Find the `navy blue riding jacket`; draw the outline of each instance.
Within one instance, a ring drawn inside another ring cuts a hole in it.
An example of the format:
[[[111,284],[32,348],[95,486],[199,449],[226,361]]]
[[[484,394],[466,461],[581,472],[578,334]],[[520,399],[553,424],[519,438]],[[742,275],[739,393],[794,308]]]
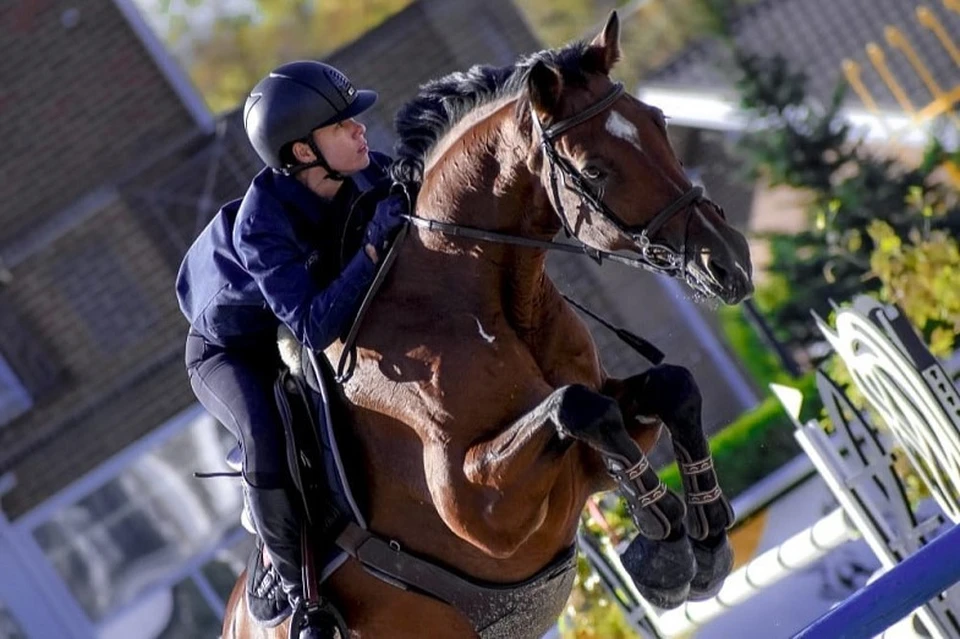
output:
[[[211,343],[225,347],[263,345],[266,339],[275,340],[278,323],[286,324],[303,345],[322,351],[346,330],[375,274],[375,266],[363,250],[359,250],[343,265],[341,259],[341,245],[355,201],[384,177],[391,158],[372,151],[370,166],[347,179],[332,200],[319,197],[295,178],[265,168],[254,179],[243,198],[226,204],[190,246],[178,272],[176,288],[180,308],[194,330]]]

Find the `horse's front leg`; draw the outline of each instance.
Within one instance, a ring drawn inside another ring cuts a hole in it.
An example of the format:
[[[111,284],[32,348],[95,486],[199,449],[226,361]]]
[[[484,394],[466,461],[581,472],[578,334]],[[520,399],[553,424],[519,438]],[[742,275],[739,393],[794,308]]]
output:
[[[640,533],[622,555],[623,562],[642,594],[654,604],[663,607],[674,607],[686,600],[694,574],[695,562],[691,546],[684,529],[685,508],[682,501],[662,484],[640,447],[627,433],[616,401],[579,384],[562,387],[553,392],[532,411],[491,439],[474,445],[467,456],[466,475],[470,481],[492,487],[506,500],[512,490],[520,489],[528,500],[545,500],[559,468],[556,455],[576,440],[582,441],[598,452],[627,500],[633,520]]]
[[[708,442],[701,421],[702,395],[690,371],[682,367],[671,365],[661,365],[626,380],[610,380],[603,390],[617,399],[632,435],[641,436],[647,430],[651,419],[662,421],[669,431],[682,478],[687,508],[686,524],[697,561],[697,575],[691,586],[691,599],[697,600],[710,597],[718,592],[732,565],[732,554],[726,532],[734,522],[734,513],[719,484],[714,468]]]

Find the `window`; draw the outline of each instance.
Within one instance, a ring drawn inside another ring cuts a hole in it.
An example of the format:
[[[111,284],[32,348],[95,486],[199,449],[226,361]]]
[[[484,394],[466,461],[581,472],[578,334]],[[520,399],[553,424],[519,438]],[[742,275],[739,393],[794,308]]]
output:
[[[0,355],[0,426],[8,423],[31,408],[32,400],[26,389],[15,375],[4,359]]]
[[[228,432],[204,413],[181,431],[141,457],[103,485],[72,504],[62,508],[32,531],[35,539],[93,623],[104,624],[105,636],[121,636],[122,618],[136,618],[147,609],[154,611],[145,617],[164,622],[154,636],[200,636],[219,621],[219,611],[209,607],[203,598],[192,598],[198,588],[214,590],[197,570],[203,584],[183,577],[183,569],[196,557],[216,553],[225,540],[235,541],[242,501],[238,482],[227,479],[197,480],[190,475],[196,469],[222,468],[225,452],[234,444]],[[238,560],[220,552],[214,556],[232,569]],[[139,610],[128,616],[123,614],[124,607],[139,598]],[[197,632],[183,630],[193,624]]]

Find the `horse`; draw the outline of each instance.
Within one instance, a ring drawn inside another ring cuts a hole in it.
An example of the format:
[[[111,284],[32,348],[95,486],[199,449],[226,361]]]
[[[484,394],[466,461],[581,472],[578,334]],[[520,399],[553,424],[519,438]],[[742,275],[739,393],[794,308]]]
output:
[[[542,637],[562,612],[574,581],[577,527],[589,496],[616,488],[623,497],[637,531],[620,560],[648,602],[665,609],[716,594],[730,569],[733,556],[726,536],[734,515],[718,483],[701,423],[701,394],[685,368],[661,363],[624,380],[607,377],[587,326],[545,273],[546,252],[559,245],[677,277],[700,295],[734,305],[752,294],[752,268],[746,239],[727,224],[723,210],[692,185],[670,145],[662,111],[631,96],[609,76],[620,55],[619,20],[615,11],[595,38],[524,56],[506,68],[479,66],[429,82],[396,115],[397,157],[390,171],[398,183],[417,185],[416,207],[385,276],[356,335],[354,374],[340,386],[346,418],[335,425],[351,483],[365,487],[363,511],[370,533],[383,541],[384,566],[403,554],[416,569],[374,569],[355,551],[324,580],[324,595],[341,610],[351,637]],[[261,628],[247,615],[242,575],[228,602],[223,631],[224,638],[283,637],[288,627]],[[665,488],[645,456],[667,429],[683,475],[683,496]],[[323,353],[330,362],[339,361],[347,346],[340,340]],[[571,242],[554,241],[566,229]]]

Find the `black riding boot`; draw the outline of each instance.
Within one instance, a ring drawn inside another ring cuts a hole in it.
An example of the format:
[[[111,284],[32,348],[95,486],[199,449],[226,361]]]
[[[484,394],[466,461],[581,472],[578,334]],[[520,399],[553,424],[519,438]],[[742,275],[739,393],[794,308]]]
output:
[[[320,608],[304,607],[301,565],[300,522],[285,488],[269,489],[257,488],[243,481],[253,524],[269,555],[273,566],[281,581],[281,587],[287,596],[294,614],[294,620],[300,623],[299,639],[347,639],[339,629],[343,625],[339,615],[328,601],[322,599]],[[297,638],[297,633],[292,630],[291,635]]]

